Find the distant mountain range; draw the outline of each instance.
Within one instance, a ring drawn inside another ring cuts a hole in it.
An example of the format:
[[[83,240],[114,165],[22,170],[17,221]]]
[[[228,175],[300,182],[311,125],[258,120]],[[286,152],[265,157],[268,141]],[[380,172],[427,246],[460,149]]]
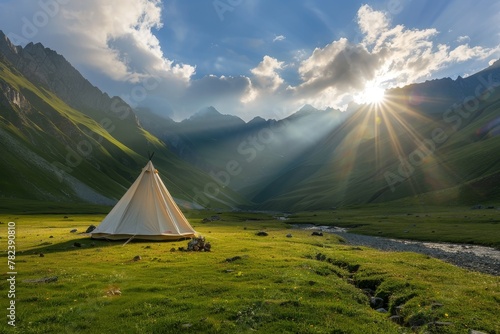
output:
[[[253,208],[288,210],[318,209],[350,204],[362,204],[403,199],[424,203],[463,204],[498,201],[500,194],[500,60],[490,67],[466,78],[433,80],[387,91],[385,103],[377,107],[353,105],[345,112],[332,109],[318,110],[308,105],[284,120],[265,120],[258,117],[247,123],[230,115],[223,115],[210,107],[181,122],[161,117],[146,110],[138,110],[137,114],[144,127],[168,144],[179,157],[209,173],[220,185],[232,188],[250,201]],[[227,173],[227,164],[231,162],[238,162],[239,173]]]
[[[147,159],[148,152],[155,152],[154,162],[169,189],[178,202],[190,207],[234,208],[296,211],[397,200],[422,203],[467,204],[494,202],[500,199],[500,62],[466,78],[435,80],[386,91],[386,102],[380,105],[352,105],[344,112],[332,109],[318,110],[308,105],[283,120],[266,120],[258,116],[247,123],[235,116],[222,114],[212,107],[207,107],[179,123],[141,108],[133,109],[118,97],[110,97],[89,82],[60,55],[40,44],[29,44],[24,47],[15,46],[0,31],[0,146],[2,150],[0,190],[0,198],[20,201],[39,200],[56,202],[113,204],[137,176]]]

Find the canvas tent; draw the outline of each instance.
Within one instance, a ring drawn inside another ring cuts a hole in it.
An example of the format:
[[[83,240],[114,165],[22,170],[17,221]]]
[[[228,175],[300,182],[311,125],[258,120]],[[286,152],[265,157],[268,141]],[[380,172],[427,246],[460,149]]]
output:
[[[118,240],[122,239],[171,240],[193,237],[196,233],[176,204],[159,176],[157,171],[150,160],[143,169],[140,175],[97,228],[91,232],[91,238]]]

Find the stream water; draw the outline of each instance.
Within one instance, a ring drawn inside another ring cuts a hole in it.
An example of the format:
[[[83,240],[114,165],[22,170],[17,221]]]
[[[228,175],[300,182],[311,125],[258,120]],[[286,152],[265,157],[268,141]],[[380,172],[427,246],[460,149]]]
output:
[[[294,228],[315,231],[320,231],[324,233],[332,233],[341,236],[348,244],[360,246],[366,246],[385,251],[406,251],[420,253],[437,258],[461,267],[497,276],[500,276],[500,251],[494,248],[468,244],[461,244],[426,242],[371,236],[349,233],[347,229],[331,226],[317,226],[309,224],[301,224],[299,225],[293,225]]]

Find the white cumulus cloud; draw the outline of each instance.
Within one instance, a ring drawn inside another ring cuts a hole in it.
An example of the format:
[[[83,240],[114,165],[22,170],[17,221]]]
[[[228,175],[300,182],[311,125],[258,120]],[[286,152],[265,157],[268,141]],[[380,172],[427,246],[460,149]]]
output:
[[[283,35],[278,35],[274,37],[273,42],[282,41],[286,39],[287,38]]]
[[[102,1],[98,0],[76,1],[56,0],[35,2],[27,0],[21,0],[11,3],[11,10],[24,17],[17,25],[13,21],[11,35],[19,36],[22,41],[40,41],[46,46],[56,50],[67,58],[76,66],[83,66],[105,74],[115,80],[137,82],[153,73],[187,82],[195,72],[195,67],[187,64],[176,63],[164,57],[159,41],[154,34],[155,30],[162,28],[161,16],[162,5],[160,0],[114,0]],[[29,23],[36,27],[36,33],[27,34]],[[36,17],[44,17],[49,17],[43,25],[36,21]],[[40,4],[51,4],[44,7]]]
[[[266,55],[258,66],[251,70],[251,72],[254,76],[253,80],[255,85],[263,89],[269,89],[273,91],[283,84],[284,80],[282,79],[277,71],[283,68],[284,62],[281,62],[276,59]]]
[[[467,44],[462,44],[454,48],[434,41],[439,32],[435,29],[409,29],[402,25],[391,26],[391,22],[385,13],[373,10],[370,6],[364,5],[358,10],[357,23],[362,34],[361,43],[355,44],[344,38],[335,41],[321,48],[316,48],[308,58],[302,61],[298,71],[303,82],[293,88],[296,97],[313,105],[322,107],[327,106],[344,108],[347,102],[364,89],[367,83],[378,85],[387,88],[409,84],[426,78],[449,65],[474,59],[485,59],[498,52],[499,48],[486,48],[479,46],[472,47]]]

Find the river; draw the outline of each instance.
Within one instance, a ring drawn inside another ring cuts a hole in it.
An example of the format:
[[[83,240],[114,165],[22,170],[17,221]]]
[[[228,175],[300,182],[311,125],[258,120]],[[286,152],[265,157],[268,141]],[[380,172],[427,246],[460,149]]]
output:
[[[366,246],[385,251],[416,252],[440,259],[466,269],[473,270],[497,276],[500,276],[500,251],[494,248],[476,245],[428,242],[410,240],[396,239],[350,233],[347,229],[331,226],[317,226],[309,224],[295,224],[293,228],[304,229],[314,231],[320,231],[324,233],[333,233],[345,239],[348,244],[359,246]]]

